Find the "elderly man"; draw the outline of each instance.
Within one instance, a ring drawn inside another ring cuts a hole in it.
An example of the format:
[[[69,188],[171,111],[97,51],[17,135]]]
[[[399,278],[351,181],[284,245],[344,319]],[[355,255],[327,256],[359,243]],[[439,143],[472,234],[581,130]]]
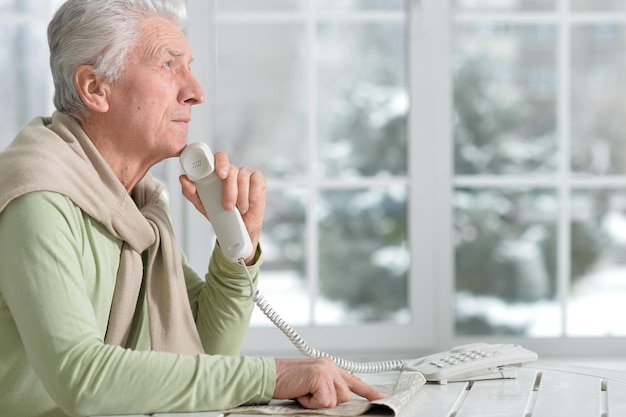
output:
[[[248,295],[248,282],[240,265],[230,262],[216,249],[204,281],[189,268],[175,241],[162,194],[162,185],[151,177],[148,169],[166,158],[178,156],[185,146],[192,106],[204,101],[203,91],[190,70],[192,54],[181,30],[185,17],[184,0],[69,0],[58,10],[48,28],[56,111],[51,117],[36,117],[18,133],[15,140],[0,156],[0,340],[0,409],[3,417],[74,416],[210,410],[295,397],[306,408],[330,407],[350,399],[353,392],[372,400],[382,397],[377,391],[337,367],[328,359],[280,359],[238,356],[253,305]],[[254,247],[245,261],[256,281],[261,254],[258,245],[265,209],[265,181],[261,172],[233,167],[224,153],[215,154],[216,172],[223,182],[223,208],[240,210]],[[184,195],[201,210],[194,183],[183,176],[181,182]]]

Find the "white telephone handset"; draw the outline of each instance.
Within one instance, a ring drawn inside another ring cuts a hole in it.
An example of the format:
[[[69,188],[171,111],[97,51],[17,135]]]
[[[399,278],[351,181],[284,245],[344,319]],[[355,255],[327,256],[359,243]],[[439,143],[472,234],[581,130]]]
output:
[[[216,175],[214,171],[214,158],[209,146],[201,142],[197,142],[187,146],[181,154],[179,160],[188,178],[196,184],[198,194],[206,211],[215,233],[220,247],[225,256],[235,263],[241,258],[246,258],[250,256],[253,250],[251,240],[240,213],[236,208],[230,211],[224,209],[221,202],[222,192],[222,182]]]
[[[196,183],[198,193],[211,222],[221,249],[226,257],[234,262],[239,262],[246,272],[251,288],[251,296],[259,308],[289,339],[300,352],[309,357],[331,357],[341,369],[356,373],[374,373],[390,371],[417,371],[422,373],[427,381],[442,383],[493,378],[515,378],[516,369],[537,359],[537,354],[527,350],[518,345],[504,344],[482,344],[458,346],[447,352],[443,352],[418,359],[403,361],[397,360],[369,363],[364,363],[348,361],[317,350],[307,345],[294,329],[289,326],[269,305],[255,287],[244,261],[252,253],[252,246],[249,235],[239,212],[236,208],[231,211],[224,210],[221,203],[222,187],[221,181],[214,173],[214,158],[208,145],[200,141],[188,145],[180,155],[180,162],[188,178]]]

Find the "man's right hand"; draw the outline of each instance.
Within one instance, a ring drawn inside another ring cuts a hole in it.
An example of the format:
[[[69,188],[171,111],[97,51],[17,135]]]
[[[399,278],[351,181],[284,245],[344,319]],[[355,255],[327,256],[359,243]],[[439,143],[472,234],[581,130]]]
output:
[[[296,399],[303,407],[313,409],[334,407],[338,404],[351,400],[354,393],[371,401],[385,397],[380,392],[365,383],[357,377],[341,369],[329,358],[311,359],[307,358],[299,359],[276,359],[276,385],[273,398],[278,399]]]

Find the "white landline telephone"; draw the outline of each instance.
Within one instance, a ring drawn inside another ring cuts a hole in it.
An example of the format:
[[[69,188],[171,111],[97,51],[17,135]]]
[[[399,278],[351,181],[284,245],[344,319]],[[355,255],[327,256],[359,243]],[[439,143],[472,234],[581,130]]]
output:
[[[417,371],[422,373],[427,381],[443,384],[448,382],[503,378],[516,378],[517,369],[537,359],[537,354],[515,344],[499,344],[477,343],[458,346],[448,351],[438,353],[417,359],[364,363],[348,361],[322,352],[308,346],[293,328],[288,325],[271,307],[255,287],[244,261],[252,252],[252,245],[241,215],[237,209],[230,211],[224,210],[221,203],[222,183],[214,172],[214,157],[208,145],[202,142],[197,142],[188,145],[180,155],[180,162],[187,177],[196,183],[198,194],[204,206],[217,238],[221,250],[228,259],[241,264],[245,271],[251,287],[251,296],[259,309],[284,333],[299,351],[308,357],[331,357],[339,367],[352,373],[375,373],[391,371]]]

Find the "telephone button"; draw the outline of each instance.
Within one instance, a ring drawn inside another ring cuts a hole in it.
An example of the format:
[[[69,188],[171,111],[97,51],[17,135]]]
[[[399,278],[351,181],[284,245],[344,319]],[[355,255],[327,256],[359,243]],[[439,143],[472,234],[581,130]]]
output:
[[[430,364],[437,367],[438,368],[445,368],[446,364],[440,361],[431,361]]]

